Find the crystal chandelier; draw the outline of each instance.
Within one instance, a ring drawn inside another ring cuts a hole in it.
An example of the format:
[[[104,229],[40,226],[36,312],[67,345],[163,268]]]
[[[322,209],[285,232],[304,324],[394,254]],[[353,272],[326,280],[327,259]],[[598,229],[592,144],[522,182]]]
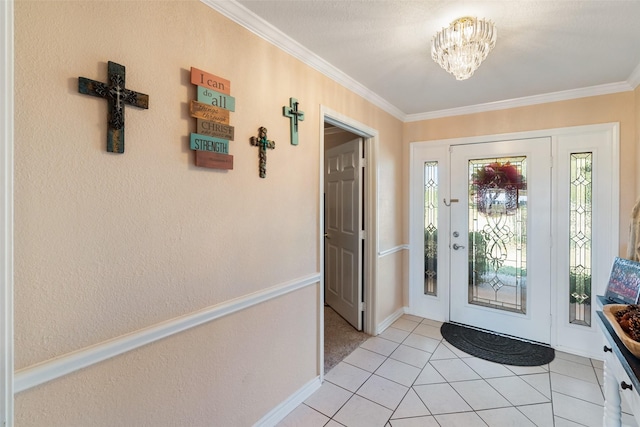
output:
[[[469,17],[463,17],[452,22],[448,28],[444,28],[433,37],[431,51],[433,60],[445,70],[455,76],[457,80],[465,80],[472,76],[474,72],[495,46],[497,34],[497,30],[494,24],[489,20],[480,19]]]

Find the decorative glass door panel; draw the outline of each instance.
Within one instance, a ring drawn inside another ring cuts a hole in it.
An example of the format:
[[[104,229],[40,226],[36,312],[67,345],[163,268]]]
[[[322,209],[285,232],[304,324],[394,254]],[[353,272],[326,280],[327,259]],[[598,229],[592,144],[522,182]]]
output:
[[[416,231],[411,233],[409,258],[410,270],[410,285],[409,304],[412,308],[412,314],[440,321],[448,321],[449,309],[449,250],[448,246],[449,220],[449,209],[443,199],[449,196],[449,165],[450,155],[448,145],[429,144],[422,147],[412,147],[410,155],[410,206],[410,228]]]
[[[551,142],[549,138],[524,140],[495,142],[452,147],[451,156],[451,225],[450,248],[451,265],[450,300],[450,321],[544,343],[550,343],[550,288]]]
[[[593,156],[591,152],[570,154],[570,164],[569,236],[569,291],[570,295],[569,322],[573,324],[591,327],[591,306],[592,250],[591,246],[592,240],[592,160]]]
[[[437,296],[437,281],[438,223],[438,201],[439,197],[438,188],[438,161],[430,161],[424,163],[424,265],[424,294],[427,295]]]
[[[517,157],[472,159],[468,161],[469,181],[468,185],[469,199],[468,207],[469,211],[469,303],[519,313],[526,314],[527,279],[526,274],[527,257],[526,246],[527,226],[526,157]]]

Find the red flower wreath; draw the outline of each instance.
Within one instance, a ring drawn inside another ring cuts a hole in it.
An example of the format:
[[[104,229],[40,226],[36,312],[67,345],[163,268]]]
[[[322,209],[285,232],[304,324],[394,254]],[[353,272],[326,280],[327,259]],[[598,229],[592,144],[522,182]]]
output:
[[[499,162],[494,162],[483,167],[473,174],[473,184],[480,186],[498,188],[509,188],[524,189],[526,186],[523,176],[519,174],[517,168],[509,162],[503,164]]]
[[[476,171],[471,178],[474,185],[476,206],[479,212],[487,215],[514,214],[518,207],[518,193],[520,189],[526,189],[526,183],[524,177],[518,173],[517,167],[508,162],[504,163],[497,162],[493,162]],[[501,193],[505,195],[500,199]]]

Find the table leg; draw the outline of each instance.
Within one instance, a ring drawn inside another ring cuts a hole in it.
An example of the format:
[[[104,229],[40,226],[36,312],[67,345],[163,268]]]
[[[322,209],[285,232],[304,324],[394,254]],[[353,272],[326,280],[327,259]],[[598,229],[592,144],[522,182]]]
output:
[[[611,367],[609,362],[605,360],[604,369],[604,394],[605,400],[603,420],[603,427],[618,427],[622,425],[621,420],[621,399],[619,386],[617,380],[611,371]]]

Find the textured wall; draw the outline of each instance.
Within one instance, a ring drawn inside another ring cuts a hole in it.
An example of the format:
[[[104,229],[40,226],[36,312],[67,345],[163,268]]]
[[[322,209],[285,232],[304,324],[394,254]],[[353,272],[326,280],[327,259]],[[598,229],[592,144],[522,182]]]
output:
[[[380,208],[378,214],[380,247],[386,249],[402,242],[401,122],[197,1],[144,1],[38,2],[17,0],[15,6],[15,362],[18,370],[166,320],[319,272],[319,154],[320,104],[380,131]],[[239,411],[244,421],[254,422],[317,375],[318,288],[313,287],[234,315],[237,323],[223,319],[16,395],[17,425],[40,425],[45,416],[64,426],[66,419],[85,425],[108,425],[112,412],[141,421],[135,425],[229,425]],[[229,143],[235,170],[227,172],[196,168],[188,138],[196,123],[188,114],[188,102],[197,96],[188,74],[192,66],[229,79],[237,110],[230,115],[236,138]],[[106,82],[108,60],[127,66],[127,87],[150,95],[150,110],[126,107],[126,149],[123,155],[105,153],[107,102],[77,92],[78,75]],[[248,141],[264,125],[277,148],[268,152],[267,179],[258,178],[258,151]],[[306,117],[300,128],[300,146],[289,144],[289,120],[281,115],[291,96],[298,98]],[[181,422],[203,397],[214,406]],[[399,283],[384,281],[382,295],[402,291]],[[296,368],[292,370],[278,355],[295,354]],[[401,306],[397,306],[378,312],[378,323]],[[178,401],[168,388],[174,386],[184,393]],[[212,354],[210,362],[201,363],[206,354]],[[168,416],[157,423],[155,413]]]
[[[16,396],[16,426],[80,427],[149,426],[199,427],[224,426],[249,426],[303,385],[305,377],[315,370],[315,362],[308,352],[315,347],[316,334],[308,334],[317,315],[314,289],[308,288],[285,296],[271,303],[257,306],[141,348],[29,390]],[[301,321],[292,323],[291,316],[295,316]]]

